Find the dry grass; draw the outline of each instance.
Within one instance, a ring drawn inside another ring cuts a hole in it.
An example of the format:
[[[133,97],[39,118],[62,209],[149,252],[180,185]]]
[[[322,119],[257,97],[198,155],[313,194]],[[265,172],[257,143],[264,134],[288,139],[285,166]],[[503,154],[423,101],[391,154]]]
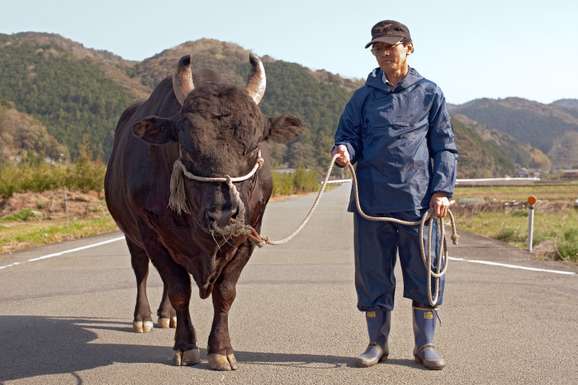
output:
[[[578,261],[578,208],[574,207],[578,194],[578,183],[566,183],[564,184],[542,184],[526,186],[461,187],[456,190],[455,197],[458,203],[455,211],[458,215],[460,228],[464,230],[504,241],[516,247],[527,248],[528,228],[528,211],[525,203],[528,196],[533,194],[539,198],[535,209],[534,230],[534,248],[537,253],[556,259]]]
[[[529,195],[535,195],[539,200],[556,201],[573,201],[578,199],[578,182],[572,183],[546,184],[541,184],[518,186],[498,186],[476,187],[457,187],[455,195],[456,199],[470,198],[491,199],[501,201],[509,201],[516,200],[525,202]]]
[[[95,218],[81,219],[62,219],[54,221],[45,220],[30,222],[9,222],[0,223],[0,254],[3,254],[33,247],[92,236],[117,230],[116,224],[108,214],[103,215]]]

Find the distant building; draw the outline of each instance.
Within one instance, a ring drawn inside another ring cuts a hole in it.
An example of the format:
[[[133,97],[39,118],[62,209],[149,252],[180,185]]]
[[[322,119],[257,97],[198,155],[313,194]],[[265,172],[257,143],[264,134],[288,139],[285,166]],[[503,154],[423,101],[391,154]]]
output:
[[[561,179],[574,180],[578,180],[578,169],[569,169],[565,170],[561,170]]]
[[[538,169],[526,168],[519,168],[516,173],[517,178],[518,177],[533,178],[540,178],[541,176],[542,170]]]

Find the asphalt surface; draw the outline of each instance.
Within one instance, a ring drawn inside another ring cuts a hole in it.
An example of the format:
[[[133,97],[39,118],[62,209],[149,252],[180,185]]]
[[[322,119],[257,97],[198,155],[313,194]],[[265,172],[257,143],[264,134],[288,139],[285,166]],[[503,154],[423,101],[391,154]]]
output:
[[[446,301],[440,312],[442,323],[435,341],[449,364],[442,372],[424,371],[413,362],[410,302],[401,297],[403,283],[400,274],[390,341],[390,360],[371,368],[355,368],[353,359],[367,344],[363,315],[356,310],[352,262],[352,217],[344,211],[349,189],[346,185],[328,193],[305,231],[289,244],[257,250],[241,276],[237,298],[230,315],[230,331],[240,368],[233,372],[213,372],[206,365],[206,351],[202,349],[203,363],[193,367],[176,367],[172,365],[173,330],[154,329],[150,334],[136,334],[131,331],[133,306],[136,292],[126,245],[123,240],[27,263],[30,259],[113,238],[120,234],[67,243],[0,257],[0,266],[21,262],[0,270],[0,384],[400,384],[578,384],[578,276],[521,270],[452,260],[449,265]],[[534,261],[525,253],[480,237],[463,235],[461,247],[450,250],[453,257],[500,262],[549,269],[577,271],[574,266]],[[290,233],[299,222],[311,203],[312,196],[270,203],[263,232],[276,240]],[[202,301],[196,296],[190,306],[201,347],[205,347],[212,319],[211,301]],[[154,312],[163,290],[158,274],[151,268],[149,295]]]

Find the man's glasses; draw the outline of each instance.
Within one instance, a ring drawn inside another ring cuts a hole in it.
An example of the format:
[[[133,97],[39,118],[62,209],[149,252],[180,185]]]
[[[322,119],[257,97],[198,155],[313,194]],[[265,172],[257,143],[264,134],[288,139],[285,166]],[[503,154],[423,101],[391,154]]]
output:
[[[390,51],[397,46],[403,43],[400,40],[399,42],[392,44],[384,44],[376,45],[374,44],[371,49],[372,54],[376,56],[378,56],[383,55],[386,51]]]

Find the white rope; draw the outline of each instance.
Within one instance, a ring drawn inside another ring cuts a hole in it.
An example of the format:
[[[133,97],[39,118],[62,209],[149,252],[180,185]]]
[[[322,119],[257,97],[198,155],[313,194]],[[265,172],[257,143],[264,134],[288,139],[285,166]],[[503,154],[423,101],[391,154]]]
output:
[[[247,180],[254,176],[258,169],[263,165],[264,161],[261,154],[261,150],[259,150],[256,163],[248,174],[238,177],[231,177],[227,175],[223,177],[204,177],[195,175],[188,171],[185,166],[179,158],[174,162],[170,180],[170,193],[168,207],[175,211],[180,215],[182,213],[190,214],[191,211],[187,201],[184,181],[183,177],[200,182],[227,183],[232,195],[240,205],[239,206],[244,212],[244,208],[235,187],[233,183]]]
[[[241,182],[250,179],[257,171],[261,167],[264,162],[264,160],[261,155],[261,151],[259,149],[257,161],[251,171],[247,174],[243,176],[237,177],[231,177],[227,176],[221,177],[204,177],[195,175],[191,173],[187,170],[185,166],[180,159],[177,159],[174,164],[174,167],[179,167],[182,171],[183,175],[189,179],[201,182],[220,182],[229,183],[229,181],[234,183],[237,182]]]

